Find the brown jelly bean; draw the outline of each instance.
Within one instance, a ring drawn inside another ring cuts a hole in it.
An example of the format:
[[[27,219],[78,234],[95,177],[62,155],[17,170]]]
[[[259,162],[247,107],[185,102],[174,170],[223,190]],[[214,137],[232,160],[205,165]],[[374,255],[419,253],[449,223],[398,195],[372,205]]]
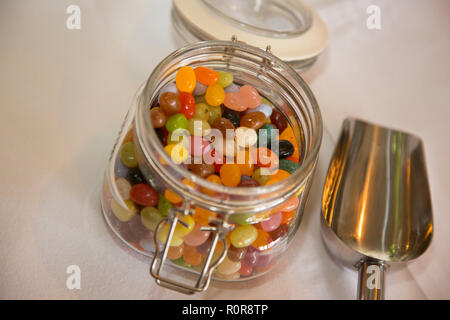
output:
[[[248,127],[249,128],[256,130],[260,128],[266,123],[267,119],[264,113],[263,113],[259,111],[255,111],[247,114],[242,117],[240,121],[240,126]]]
[[[167,120],[167,117],[163,111],[158,107],[157,107],[150,110],[150,116],[152,124],[154,128],[160,128],[164,126]]]
[[[287,235],[289,227],[285,224],[283,224],[275,230],[269,233],[273,241],[276,241],[280,239],[286,235]]]
[[[180,112],[181,108],[181,104],[179,100],[178,96],[179,95],[172,92],[166,92],[161,95],[160,100],[160,106],[162,110],[167,116],[171,116],[172,115]]]
[[[234,262],[238,262],[242,260],[243,256],[244,257],[247,250],[247,247],[241,248],[237,248],[232,245],[230,245],[230,246],[227,252],[228,252],[227,255],[230,260]]]
[[[222,134],[224,139],[226,136],[226,130],[234,130],[235,128],[235,127],[231,121],[225,118],[218,118],[214,120],[212,124],[212,128],[218,129]]]
[[[271,119],[271,123],[278,129],[280,134],[287,128],[287,122],[285,118],[278,110],[274,109],[270,118]]]
[[[195,164],[193,163],[188,165],[188,167],[190,171],[199,176],[205,178],[215,173],[215,168],[213,164],[205,164],[207,163]]]
[[[253,179],[247,179],[245,180],[241,179],[241,181],[238,186],[241,187],[255,187],[260,186],[260,183],[257,181]]]

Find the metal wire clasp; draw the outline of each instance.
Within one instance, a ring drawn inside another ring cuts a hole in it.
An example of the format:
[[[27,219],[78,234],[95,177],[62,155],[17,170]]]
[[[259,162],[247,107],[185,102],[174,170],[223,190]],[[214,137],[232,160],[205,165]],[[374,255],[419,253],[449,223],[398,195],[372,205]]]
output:
[[[161,276],[161,272],[165,263],[177,222],[187,227],[185,223],[178,218],[178,214],[180,213],[184,216],[192,213],[192,211],[189,204],[184,204],[183,208],[172,208],[168,217],[164,219],[158,224],[154,233],[155,252],[150,269],[150,273],[158,285],[186,294],[191,294],[204,291],[208,288],[212,274],[215,269],[224,259],[227,253],[227,249],[226,240],[223,236],[226,228],[226,223],[225,219],[220,222],[215,222],[215,225],[203,227],[199,230],[212,232],[213,237],[209,252],[206,258],[206,260],[195,286],[175,281]],[[160,251],[157,236],[158,232],[165,223],[170,223],[168,235],[162,252]],[[211,265],[211,261],[216,247],[219,241],[223,241],[223,250],[218,260]]]

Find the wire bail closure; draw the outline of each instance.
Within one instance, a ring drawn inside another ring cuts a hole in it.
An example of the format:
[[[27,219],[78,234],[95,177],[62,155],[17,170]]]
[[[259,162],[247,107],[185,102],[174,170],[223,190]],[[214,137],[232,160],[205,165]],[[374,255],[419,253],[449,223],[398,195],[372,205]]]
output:
[[[227,249],[226,240],[224,236],[228,226],[226,215],[222,221],[214,221],[214,226],[201,227],[200,230],[205,231],[210,231],[213,235],[213,239],[207,256],[205,262],[195,286],[175,281],[161,276],[161,272],[166,261],[171,242],[177,223],[187,226],[184,222],[178,219],[179,212],[184,216],[194,213],[190,205],[184,202],[182,208],[172,208],[168,217],[164,218],[157,226],[154,233],[155,252],[150,269],[150,273],[158,285],[185,294],[193,294],[197,292],[205,291],[209,286],[212,274],[215,269],[224,259],[227,253]],[[170,223],[168,235],[162,253],[160,250],[157,235],[164,223]],[[219,241],[223,241],[223,249],[219,258],[215,263],[211,264],[213,255],[216,247]]]

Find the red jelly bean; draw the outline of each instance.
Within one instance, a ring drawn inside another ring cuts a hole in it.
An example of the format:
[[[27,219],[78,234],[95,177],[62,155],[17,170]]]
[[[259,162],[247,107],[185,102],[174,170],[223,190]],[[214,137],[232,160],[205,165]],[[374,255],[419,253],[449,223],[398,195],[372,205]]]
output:
[[[154,189],[152,187],[145,183],[141,183],[133,186],[130,191],[130,198],[136,203],[140,205],[147,206],[154,206],[158,204],[158,195]]]
[[[250,266],[248,266],[241,262],[241,267],[239,271],[239,274],[242,276],[248,276],[252,274],[253,270],[254,269]]]
[[[180,113],[184,115],[188,119],[192,118],[194,116],[196,103],[195,99],[192,94],[186,92],[182,92],[179,94],[179,98],[181,106]]]

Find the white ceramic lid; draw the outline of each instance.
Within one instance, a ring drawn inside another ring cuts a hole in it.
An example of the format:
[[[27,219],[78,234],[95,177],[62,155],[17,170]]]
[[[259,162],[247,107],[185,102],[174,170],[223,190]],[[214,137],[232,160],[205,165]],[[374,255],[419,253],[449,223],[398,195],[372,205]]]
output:
[[[325,49],[328,41],[328,33],[325,24],[317,14],[301,0],[173,0],[174,13],[183,25],[183,29],[193,35],[198,40],[230,40],[233,35],[237,36],[238,40],[243,41],[256,47],[265,48],[270,45],[273,54],[285,61],[291,63],[314,59]]]

